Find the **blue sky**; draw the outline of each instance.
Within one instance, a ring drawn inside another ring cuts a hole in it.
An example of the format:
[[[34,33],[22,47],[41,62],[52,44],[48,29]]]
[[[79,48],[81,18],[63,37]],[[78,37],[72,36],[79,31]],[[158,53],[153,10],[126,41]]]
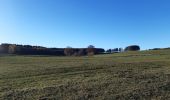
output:
[[[170,33],[170,0],[0,0],[0,43],[8,43],[25,44],[38,45],[50,47],[64,47],[68,46],[77,47],[86,47],[91,44],[97,47],[101,47],[107,49],[109,48],[124,47],[135,44],[140,45],[142,49],[147,49],[157,47],[170,47],[170,39],[169,41]]]

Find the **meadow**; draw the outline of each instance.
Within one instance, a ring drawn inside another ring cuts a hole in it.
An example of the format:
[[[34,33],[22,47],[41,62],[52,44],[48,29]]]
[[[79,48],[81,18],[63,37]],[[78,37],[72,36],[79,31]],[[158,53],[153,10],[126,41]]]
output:
[[[44,56],[4,55],[0,55],[0,99],[3,100],[166,100],[170,99],[170,50],[156,50],[152,51],[126,52],[122,53],[110,54],[98,55],[90,57],[85,56],[83,57],[66,57],[48,56]]]

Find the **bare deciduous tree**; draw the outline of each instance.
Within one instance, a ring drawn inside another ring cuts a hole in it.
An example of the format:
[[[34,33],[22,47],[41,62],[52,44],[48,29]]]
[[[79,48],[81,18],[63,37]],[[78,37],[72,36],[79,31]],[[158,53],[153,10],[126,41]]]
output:
[[[8,49],[8,53],[12,54],[16,53],[17,46],[14,44],[10,44],[12,45],[9,45]]]
[[[68,46],[68,48],[67,46],[64,50],[64,54],[67,56],[72,56],[74,53],[74,49],[73,48]]]
[[[96,51],[95,46],[91,45],[89,45],[87,49],[87,52],[88,56],[92,56],[96,54]]]

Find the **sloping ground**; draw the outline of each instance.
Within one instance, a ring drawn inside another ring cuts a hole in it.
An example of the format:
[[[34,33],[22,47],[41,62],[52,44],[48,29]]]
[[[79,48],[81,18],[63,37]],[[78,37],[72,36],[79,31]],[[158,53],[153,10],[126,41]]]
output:
[[[131,52],[108,55],[98,55],[94,57],[55,57],[21,56],[6,56],[0,57],[0,99],[5,100],[54,100],[58,99],[67,100],[85,100],[89,99],[118,100],[149,100],[153,99],[160,100],[165,100],[170,99],[170,50],[159,50],[157,51],[153,51]]]

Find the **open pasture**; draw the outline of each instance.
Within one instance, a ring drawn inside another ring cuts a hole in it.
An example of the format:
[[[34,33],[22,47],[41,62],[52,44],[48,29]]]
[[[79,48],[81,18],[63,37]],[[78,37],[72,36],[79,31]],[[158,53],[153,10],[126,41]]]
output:
[[[0,55],[0,99],[5,100],[59,100],[57,99],[65,100],[91,100],[93,99],[108,100],[165,100],[170,99],[170,50],[157,50],[153,51],[129,52],[122,53],[101,55],[97,55],[92,57],[67,57],[45,56],[34,56]]]

